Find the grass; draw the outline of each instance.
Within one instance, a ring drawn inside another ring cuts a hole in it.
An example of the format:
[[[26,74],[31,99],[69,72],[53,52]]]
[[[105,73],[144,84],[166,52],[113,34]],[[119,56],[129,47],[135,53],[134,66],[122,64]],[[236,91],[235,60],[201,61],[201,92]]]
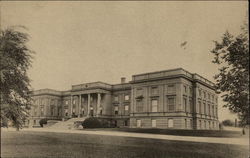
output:
[[[173,129],[161,129],[151,128],[146,129],[140,128],[98,128],[94,129],[83,129],[86,130],[92,130],[99,131],[97,130],[106,131],[116,131],[129,132],[142,133],[161,134],[169,135],[188,136],[207,137],[224,137],[228,138],[237,137],[242,137],[241,132],[239,131],[233,131],[215,130],[191,130]]]
[[[177,141],[172,141],[149,139],[125,137],[107,136],[91,135],[80,134],[39,132],[23,131],[18,132],[2,132],[1,137],[1,157],[12,157],[35,158],[75,158],[226,158],[246,158],[248,154],[248,146],[228,145],[218,144]]]

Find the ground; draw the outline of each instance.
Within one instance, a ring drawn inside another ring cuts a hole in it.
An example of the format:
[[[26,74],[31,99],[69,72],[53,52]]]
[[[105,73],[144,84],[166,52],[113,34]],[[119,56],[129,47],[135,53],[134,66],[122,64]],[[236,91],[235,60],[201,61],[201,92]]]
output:
[[[138,138],[115,136],[94,135],[70,133],[35,132],[29,131],[21,131],[19,132],[11,131],[1,133],[1,157],[36,157],[42,158],[40,157],[56,158],[60,157],[65,158],[127,158],[198,158],[246,158],[248,155],[248,146],[223,144],[205,143],[181,141],[162,140],[142,138]]]

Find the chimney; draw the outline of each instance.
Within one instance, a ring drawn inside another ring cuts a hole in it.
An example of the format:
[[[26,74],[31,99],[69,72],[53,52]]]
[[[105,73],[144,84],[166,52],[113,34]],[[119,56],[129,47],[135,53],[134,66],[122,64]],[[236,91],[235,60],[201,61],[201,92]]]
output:
[[[126,82],[126,78],[124,77],[122,77],[121,80],[121,84],[124,84]]]

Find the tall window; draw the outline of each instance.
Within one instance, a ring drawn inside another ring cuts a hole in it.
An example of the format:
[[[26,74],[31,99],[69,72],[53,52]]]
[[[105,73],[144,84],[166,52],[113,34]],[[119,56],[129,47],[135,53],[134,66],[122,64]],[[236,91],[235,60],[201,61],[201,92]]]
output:
[[[158,110],[158,100],[157,99],[153,99],[151,100],[152,112],[157,112]]]
[[[174,127],[174,124],[173,119],[168,119],[168,127],[170,128]]]
[[[208,115],[210,116],[211,115],[210,110],[210,104],[208,104]]]
[[[137,96],[141,96],[142,94],[142,89],[140,87],[138,90],[137,88],[136,95]]]
[[[68,109],[63,110],[65,111],[65,116],[68,116]]]
[[[67,101],[66,99],[65,104],[68,105],[68,100]]]
[[[141,120],[137,120],[137,127],[141,127]]]
[[[193,99],[189,98],[189,103],[190,109],[189,107],[191,114],[193,111],[193,105],[192,100]]]
[[[167,99],[168,111],[175,111],[175,97],[173,96],[169,96]]]
[[[200,97],[201,97],[201,91],[200,88],[198,92]]]
[[[116,116],[118,113],[118,106],[115,106],[115,107],[114,111]]]
[[[189,91],[190,97],[192,95],[193,91],[192,86],[191,88],[190,86]]]
[[[118,102],[118,96],[114,96],[114,101],[117,102]]]
[[[184,85],[184,92],[187,93],[187,87],[188,86]]]
[[[156,120],[152,120],[152,127],[156,127]]]
[[[212,114],[210,115],[214,116],[214,105],[212,105]]]
[[[175,85],[173,84],[169,85],[167,85],[167,92],[169,93],[173,93],[177,90],[175,90]]]
[[[183,120],[185,121],[185,129],[187,129],[187,119]]]
[[[183,101],[184,111],[187,112],[187,98],[183,98]]]
[[[54,106],[51,106],[51,116],[54,116]]]
[[[137,100],[136,103],[136,111],[139,112],[143,112],[143,107],[142,100]]]
[[[203,113],[202,112],[202,110],[201,107],[202,109],[201,101],[198,102],[199,106],[199,114]]]
[[[206,98],[206,92],[203,92],[204,98]]]
[[[129,106],[127,105],[125,105],[125,111],[128,111],[129,110]]]
[[[129,95],[125,95],[125,101],[128,101],[129,99]]]
[[[158,87],[152,87],[151,90],[151,95],[158,95]]]
[[[44,106],[42,106],[44,105],[40,106],[40,115],[43,116],[44,116]]]
[[[37,107],[35,105],[34,110],[34,116],[37,116]]]
[[[207,114],[206,109],[206,103],[204,101],[203,103],[204,109],[203,107],[204,111],[204,114]]]
[[[199,122],[199,128],[202,129],[202,123],[200,119]]]

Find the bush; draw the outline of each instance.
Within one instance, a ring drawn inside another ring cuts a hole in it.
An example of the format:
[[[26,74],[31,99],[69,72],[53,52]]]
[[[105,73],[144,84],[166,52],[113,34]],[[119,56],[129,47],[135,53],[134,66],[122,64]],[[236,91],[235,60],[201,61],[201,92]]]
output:
[[[39,122],[39,123],[42,128],[44,124],[47,124],[47,119],[45,118],[46,119],[41,119]]]
[[[101,121],[96,118],[92,117],[88,118],[86,118],[83,122],[82,124],[83,128],[102,128],[103,127]]]
[[[234,122],[231,120],[227,119],[227,120],[222,121],[222,125],[227,126],[234,126]]]

